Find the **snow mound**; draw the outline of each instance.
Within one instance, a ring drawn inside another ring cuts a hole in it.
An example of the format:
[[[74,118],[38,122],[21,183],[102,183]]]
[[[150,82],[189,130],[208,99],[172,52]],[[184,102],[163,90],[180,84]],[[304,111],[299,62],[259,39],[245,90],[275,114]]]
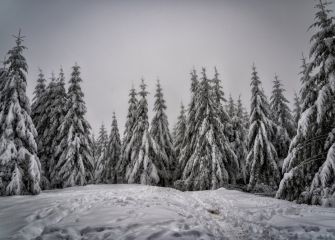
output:
[[[335,209],[303,205],[299,205],[281,200],[258,196],[231,190],[221,189],[213,191],[187,192],[182,192],[173,189],[139,185],[90,185],[83,187],[74,187],[61,190],[45,191],[37,196],[17,196],[0,198],[0,239],[34,239],[38,240],[59,239],[90,239],[94,240],[103,239],[146,239],[190,239],[292,239],[335,239]]]

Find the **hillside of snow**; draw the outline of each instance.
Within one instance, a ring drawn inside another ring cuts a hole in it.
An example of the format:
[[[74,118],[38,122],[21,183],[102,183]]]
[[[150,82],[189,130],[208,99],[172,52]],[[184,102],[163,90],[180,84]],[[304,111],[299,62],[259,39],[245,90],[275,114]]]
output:
[[[115,240],[120,239],[222,239],[335,239],[335,209],[295,204],[290,202],[254,195],[233,190],[220,189],[215,191],[183,192],[173,189],[139,185],[90,185],[83,187],[76,187],[59,190],[45,191],[41,194],[36,196],[17,196],[0,198],[0,239],[88,239],[92,240],[105,239]]]

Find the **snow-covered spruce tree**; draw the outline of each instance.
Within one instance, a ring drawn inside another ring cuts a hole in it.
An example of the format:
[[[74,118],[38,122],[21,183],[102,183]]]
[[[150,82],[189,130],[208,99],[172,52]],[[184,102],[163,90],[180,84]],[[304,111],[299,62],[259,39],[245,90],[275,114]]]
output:
[[[65,82],[63,70],[60,69],[59,77],[57,79],[52,72],[51,80],[48,85],[46,89],[45,93],[40,96],[40,100],[41,104],[39,108],[40,110],[39,118],[35,119],[35,123],[38,134],[37,140],[38,148],[38,154],[40,159],[42,170],[42,174],[41,185],[43,189],[48,189],[52,186],[51,179],[51,172],[56,163],[57,159],[55,149],[60,141],[57,137],[58,133],[58,129],[62,122],[64,118],[65,114],[66,98]]]
[[[250,125],[249,118],[250,115],[244,106],[243,109],[243,122],[246,129],[249,129]]]
[[[38,194],[40,191],[40,163],[37,154],[37,145],[35,141],[37,132],[30,116],[30,105],[28,97],[26,95],[26,74],[28,67],[25,59],[22,53],[25,48],[22,44],[23,38],[20,33],[16,37],[16,45],[12,49],[8,51],[9,58],[4,63],[9,66],[2,81],[3,86],[1,90],[0,133],[0,195],[9,195]]]
[[[3,89],[7,78],[7,71],[5,63],[6,60],[4,60],[3,65],[4,66],[0,68],[0,94]],[[2,95],[0,95],[0,100],[2,103]],[[0,110],[1,112],[1,108]]]
[[[219,74],[216,67],[214,69],[214,77],[211,82],[212,82],[213,90],[213,95],[215,103],[216,104],[219,111],[219,115],[224,127],[224,131],[225,135],[230,137],[232,134],[232,129],[231,118],[225,109],[223,105],[226,101],[223,90],[222,89],[222,82],[220,78],[219,79]]]
[[[277,75],[275,75],[275,79],[273,82],[273,87],[272,94],[270,100],[270,106],[273,120],[276,125],[274,131],[274,135],[272,139],[273,145],[274,145],[279,159],[286,158],[291,139],[295,133],[293,118],[290,110],[287,104],[289,103],[284,94],[285,89],[284,89],[282,84]]]
[[[312,157],[311,148],[304,148],[304,142],[308,142],[308,139],[313,139],[316,134],[318,128],[316,122],[316,108],[315,103],[317,99],[317,95],[318,87],[316,81],[311,78],[308,70],[309,67],[304,57],[302,60],[301,82],[302,86],[300,90],[301,108],[301,116],[299,121],[296,135],[291,142],[288,154],[284,161],[282,172],[284,175],[275,197],[292,201],[297,199],[300,203],[304,201],[301,197],[301,193],[310,186],[310,183],[316,170],[317,166],[312,169],[313,173],[310,173],[311,170],[309,165],[303,163],[305,159],[309,159]]]
[[[250,175],[248,187],[248,190],[254,190],[257,184],[262,184],[273,188],[277,187],[280,180],[280,173],[277,164],[277,154],[273,145],[270,140],[272,135],[273,123],[270,117],[270,112],[269,105],[262,89],[260,80],[255,66],[253,66],[251,85],[252,95],[251,102],[250,125],[248,140],[249,141],[248,146],[249,152],[247,158],[247,168]]]
[[[130,162],[127,169],[126,176],[127,183],[137,183],[151,185],[167,186],[169,183],[169,169],[166,163],[167,161],[162,159],[161,156],[159,147],[149,132],[148,111],[148,106],[146,98],[148,93],[146,90],[146,85],[142,79],[140,95],[141,97],[139,101],[136,113],[136,119],[133,128],[131,140],[127,146],[125,151],[130,157]]]
[[[108,162],[105,169],[102,173],[102,179],[103,177],[105,183],[117,183],[117,176],[116,167],[118,162],[119,162],[121,155],[121,141],[118,126],[116,117],[114,112],[113,114],[113,118],[111,130],[109,138],[108,148]]]
[[[233,126],[234,124],[234,118],[236,113],[235,104],[233,99],[231,95],[230,94],[228,101],[228,102],[226,106],[226,110],[229,117],[229,118],[227,121],[226,132],[225,130],[226,135],[231,143],[235,142],[234,141],[235,134],[234,132],[235,130]]]
[[[51,120],[50,120],[52,109],[52,105],[55,98],[56,98],[55,93],[56,79],[54,73],[52,72],[50,81],[46,89],[45,95],[42,95],[41,103],[42,101],[40,119],[35,123],[36,129],[38,133],[37,140],[38,150],[38,154],[41,164],[42,173],[41,178],[41,185],[42,189],[50,189],[50,174],[48,170],[50,169],[50,161],[52,154],[53,149],[51,145],[50,139],[50,135],[49,129]]]
[[[231,119],[232,118],[235,116],[235,104],[233,99],[231,95],[230,94],[227,106],[227,112]]]
[[[170,133],[168,119],[165,111],[167,107],[164,99],[162,89],[158,79],[155,97],[154,110],[155,114],[152,120],[151,125],[150,133],[152,137],[157,144],[159,149],[159,158],[166,162],[164,164],[169,171],[168,177],[169,183],[170,185],[175,178],[174,174],[176,169],[176,157],[172,138]]]
[[[331,10],[327,9],[328,2],[321,1],[315,6],[318,10],[315,17],[316,21],[311,27],[317,30],[311,39],[312,45],[310,52],[311,61],[308,65],[303,82],[301,94],[303,104],[301,118],[298,125],[298,132],[290,148],[290,153],[285,161],[284,168],[285,174],[277,193],[277,197],[289,200],[296,200],[300,202],[335,206],[335,191],[334,150],[334,130],[330,129],[334,127],[334,120],[335,108],[334,104],[335,78],[335,31],[334,18],[329,16]],[[328,135],[327,140],[323,137]]]
[[[310,107],[314,104],[317,98],[318,89],[315,81],[311,81],[311,77],[310,75],[309,68],[310,64],[309,63],[308,64],[306,59],[303,54],[301,61],[302,61],[300,75],[301,75],[300,80],[301,84],[301,88],[299,93],[299,97],[301,102],[301,114]]]
[[[196,108],[197,97],[198,87],[199,83],[198,76],[195,69],[193,69],[190,74],[191,76],[191,100],[189,104],[187,118],[187,126],[184,139],[183,138],[183,143],[181,145],[181,149],[178,160],[178,165],[177,169],[175,173],[176,177],[176,179],[180,179],[182,175],[183,170],[185,167],[186,163],[190,157],[193,153],[195,148],[195,144],[194,139],[196,124],[195,120]],[[178,186],[180,181],[176,181],[174,185],[175,185],[176,188],[180,188],[183,186]]]
[[[297,93],[295,93],[294,96],[294,101],[293,118],[295,126],[296,130],[297,129],[299,120],[300,120],[301,114],[301,102],[299,97]]]
[[[5,65],[6,60],[6,58],[3,62],[3,66],[4,67],[0,68],[0,113],[5,109],[6,97],[3,91],[7,83],[8,79],[8,69],[6,67],[6,63]]]
[[[78,185],[84,185],[88,183],[92,180],[93,165],[92,158],[90,128],[89,123],[85,120],[86,106],[83,98],[84,96],[80,84],[82,80],[80,76],[79,66],[75,64],[69,81],[68,98],[66,106],[67,109],[66,114],[62,123],[58,130],[58,134],[57,139],[60,139],[60,142],[56,148],[57,164],[55,165],[51,174],[52,182],[54,187],[68,187]]]
[[[180,113],[178,117],[178,120],[175,126],[174,131],[174,147],[176,154],[177,159],[179,159],[181,150],[182,148],[183,141],[185,137],[186,129],[187,125],[187,121],[185,111],[184,105],[181,103],[180,109]]]
[[[238,168],[238,163],[235,155],[229,143],[224,134],[224,128],[220,116],[220,112],[213,96],[213,88],[210,81],[206,75],[205,69],[202,70],[202,79],[198,87],[197,99],[195,109],[195,119],[192,120],[195,122],[194,135],[193,139],[195,147],[193,152],[187,162],[183,172],[181,181],[179,181],[179,186],[186,190],[201,190],[216,189],[221,187],[229,182],[233,182],[235,181]]]
[[[136,97],[136,90],[132,87],[129,94],[128,109],[127,118],[124,131],[121,150],[121,157],[116,167],[117,169],[117,181],[118,183],[122,183],[126,182],[126,171],[129,164],[131,160],[131,148],[126,148],[132,144],[131,142],[133,134],[133,130],[134,124],[136,120],[136,113],[138,105],[138,101]]]
[[[97,151],[99,156],[103,154],[103,153],[106,149],[108,144],[108,134],[104,124],[102,123],[100,127],[98,139],[97,137]]]
[[[91,146],[92,151],[93,167],[94,171],[96,168],[98,157],[98,143],[94,133],[92,133],[91,138],[92,148]]]
[[[214,78],[212,79],[213,87],[213,95],[216,103],[218,103],[222,104],[222,102],[226,102],[226,98],[225,100],[222,84],[221,78],[220,80],[219,75],[219,74],[216,67],[214,69]],[[228,116],[223,116],[226,117]]]
[[[320,1],[321,15],[323,15],[322,19],[316,26],[322,29],[321,34],[314,37],[314,44],[311,53],[313,54],[314,60],[311,66],[318,69],[318,73],[314,77],[322,80],[316,106],[317,106],[317,122],[325,132],[330,128],[333,128],[328,134],[324,147],[327,151],[327,155],[325,160],[314,177],[311,186],[308,196],[308,200],[313,204],[320,204],[326,206],[335,206],[335,159],[334,155],[335,145],[335,127],[334,123],[335,113],[335,48],[335,28],[334,17],[326,17],[332,11],[325,8],[329,3]]]
[[[44,164],[46,150],[45,149],[42,142],[44,131],[48,124],[48,123],[44,124],[47,115],[48,107],[46,107],[46,103],[49,95],[47,91],[46,85],[46,81],[43,74],[41,69],[39,69],[39,73],[36,87],[35,88],[33,102],[31,108],[31,115],[32,119],[37,131],[38,135],[36,138],[37,148],[38,152],[38,156],[40,160],[41,166],[41,178],[40,185],[42,189],[48,189],[50,184],[49,180],[46,176],[45,163]]]
[[[0,111],[2,110],[2,106],[1,102],[2,103],[4,102],[4,98],[3,94],[1,94],[2,91],[6,83],[7,77],[7,70],[5,64],[4,65],[4,66],[0,68]]]
[[[272,111],[275,116],[275,122],[284,128],[287,132],[290,138],[294,135],[295,131],[294,124],[292,117],[291,111],[288,105],[289,102],[284,95],[285,89],[284,89],[282,84],[277,75],[275,75],[275,80],[272,82],[274,83],[272,93],[270,105]]]
[[[49,160],[48,169],[49,177],[54,167],[57,163],[60,156],[58,152],[55,151],[57,147],[63,139],[59,137],[58,131],[63,122],[65,117],[67,108],[66,108],[68,97],[66,92],[65,83],[65,79],[64,72],[62,68],[60,68],[59,76],[55,82],[53,87],[49,95],[50,106],[48,114],[49,117],[48,120],[49,123],[47,129],[44,134],[45,145],[51,146],[50,151],[50,156]],[[52,184],[52,179],[50,181]]]
[[[98,152],[100,152],[100,156],[97,163],[95,171],[95,179],[96,183],[117,183],[116,166],[120,159],[121,151],[121,142],[116,118],[113,112],[113,119],[111,131],[109,138],[103,124],[101,127],[98,140]]]
[[[227,112],[230,118],[229,122],[230,130],[227,135],[229,136],[229,140],[239,163],[239,170],[237,178],[238,182],[242,184],[246,184],[247,177],[246,172],[246,158],[248,153],[247,148],[247,131],[245,127],[244,116],[243,117],[244,112],[240,96],[236,105],[234,101],[231,95],[230,95],[226,106]]]
[[[231,141],[232,142],[234,138],[234,131],[232,118],[235,114],[235,104],[231,96],[231,95],[228,103],[225,108],[224,106],[227,101],[224,96],[223,88],[221,79],[219,78],[219,74],[216,67],[214,69],[214,77],[211,82],[212,84],[213,92],[212,90],[214,102],[218,111],[219,116],[223,127],[223,132],[225,136],[230,143],[231,147],[232,147]],[[230,183],[235,183],[235,180],[237,176],[236,177],[233,171],[231,178],[230,176]]]
[[[248,136],[247,130],[245,127],[243,112],[244,111],[242,103],[240,96],[237,101],[236,108],[236,112],[233,117],[232,120],[233,134],[234,132],[233,138],[232,147],[234,150],[236,156],[239,163],[239,172],[237,178],[238,182],[244,184],[246,184],[247,177],[246,168],[246,159],[248,154],[247,143],[247,134]]]
[[[99,135],[97,141],[97,160],[96,165],[94,171],[94,179],[95,183],[105,183],[104,178],[103,180],[102,172],[105,171],[108,159],[108,154],[107,150],[108,144],[109,141],[107,132],[105,127],[104,124],[102,124],[99,131]]]
[[[35,125],[35,127],[40,120],[41,116],[42,115],[45,113],[43,112],[44,98],[46,91],[46,81],[43,73],[41,69],[39,69],[38,79],[37,80],[37,84],[35,87],[33,102],[31,108],[31,116]]]

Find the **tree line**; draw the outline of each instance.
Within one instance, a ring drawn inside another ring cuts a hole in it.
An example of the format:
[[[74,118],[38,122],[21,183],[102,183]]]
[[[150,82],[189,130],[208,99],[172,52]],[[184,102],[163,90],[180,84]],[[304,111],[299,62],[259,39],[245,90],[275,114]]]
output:
[[[23,36],[15,36],[16,44],[8,53],[0,74],[0,195],[37,194],[43,189],[61,188],[96,183],[136,183],[176,188],[182,190],[202,190],[215,189],[229,185],[238,186],[248,191],[276,191],[277,198],[312,204],[334,205],[335,179],[334,107],[335,85],[335,23],[328,3],[320,0],[316,5],[315,23],[309,28],[314,30],[309,57],[302,59],[300,92],[294,96],[294,109],[290,110],[283,85],[278,75],[274,75],[273,86],[270,98],[266,96],[255,65],[252,66],[250,87],[252,95],[250,113],[245,110],[240,97],[235,101],[231,96],[226,99],[219,73],[215,67],[213,76],[209,77],[205,67],[198,73],[194,68],[190,74],[190,101],[186,108],[181,104],[180,113],[171,134],[167,114],[162,85],[157,80],[153,118],[149,122],[146,84],[143,78],[138,92],[134,87],[130,89],[125,130],[121,140],[115,112],[113,116],[110,134],[102,124],[97,138],[92,136],[90,125],[85,118],[86,108],[81,85],[80,67],[76,64],[72,67],[72,72],[66,89],[64,71],[60,69],[58,76],[52,75],[48,83],[40,69],[31,107],[26,93],[26,75],[28,68],[24,55]]]

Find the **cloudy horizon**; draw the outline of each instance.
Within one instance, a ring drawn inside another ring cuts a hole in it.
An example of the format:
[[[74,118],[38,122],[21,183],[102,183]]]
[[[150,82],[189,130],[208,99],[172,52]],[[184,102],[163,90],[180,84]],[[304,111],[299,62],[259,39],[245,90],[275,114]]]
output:
[[[226,98],[231,94],[235,100],[241,94],[244,105],[249,109],[251,66],[255,61],[266,95],[270,96],[274,75],[278,74],[286,89],[287,98],[292,102],[294,91],[298,91],[300,86],[298,74],[300,70],[302,52],[308,55],[310,33],[307,29],[314,19],[314,0],[279,1],[270,0],[176,1],[153,1],[149,0],[133,1],[101,1],[75,0],[71,1],[13,0],[3,0],[0,4],[0,56],[4,56],[14,43],[12,34],[16,34],[19,28],[26,37],[24,44],[28,48],[24,54],[29,65],[28,82],[28,95],[31,99],[40,67],[48,80],[53,71],[57,76],[61,65],[63,67],[68,81],[72,67],[76,61],[81,67],[83,82],[82,86],[88,111],[86,116],[96,135],[102,122],[109,130],[112,119],[112,112],[116,112],[120,130],[122,135],[127,114],[129,89],[134,85],[138,89],[142,76],[145,80],[150,94],[148,98],[151,119],[157,78],[160,78],[168,108],[167,112],[171,130],[179,113],[181,100],[186,106],[189,100],[190,72],[193,67],[199,71],[206,66],[209,78],[213,76],[214,66],[218,67]]]

